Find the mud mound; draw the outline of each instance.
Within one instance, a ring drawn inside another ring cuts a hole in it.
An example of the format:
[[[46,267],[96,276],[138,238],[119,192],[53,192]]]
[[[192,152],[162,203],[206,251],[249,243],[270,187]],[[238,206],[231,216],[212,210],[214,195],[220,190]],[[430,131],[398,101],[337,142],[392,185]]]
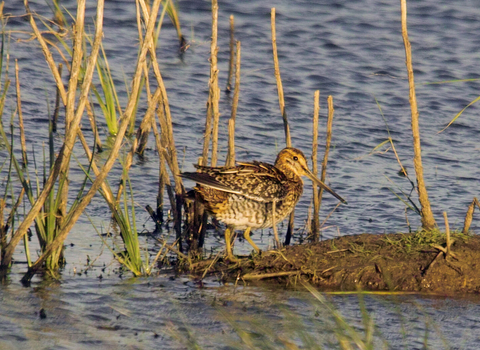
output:
[[[206,260],[192,265],[189,272],[195,275],[213,274],[225,281],[243,281],[247,283],[260,280],[268,280],[286,284],[295,284],[301,275],[320,290],[327,291],[355,291],[359,289],[374,291],[401,291],[449,294],[480,293],[480,270],[476,268],[480,261],[480,236],[457,234],[453,235],[454,242],[451,247],[452,254],[446,257],[443,252],[445,245],[445,236],[438,232],[433,233],[421,232],[410,234],[366,234],[346,236],[320,242],[286,247],[280,250],[269,251],[253,257],[245,257],[236,262]]]

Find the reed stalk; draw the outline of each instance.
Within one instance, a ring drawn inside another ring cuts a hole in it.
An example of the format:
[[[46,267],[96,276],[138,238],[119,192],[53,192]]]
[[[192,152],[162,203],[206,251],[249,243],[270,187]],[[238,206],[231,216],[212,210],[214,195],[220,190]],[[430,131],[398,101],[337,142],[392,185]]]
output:
[[[163,139],[167,139],[166,135],[167,131],[165,129],[161,129],[161,134],[159,134],[156,122],[154,120],[153,124],[154,132],[156,140],[156,145],[159,155],[159,164],[160,168],[159,181],[159,190],[157,198],[157,218],[162,218],[164,206],[163,205],[163,195],[164,191],[163,188],[166,188],[172,210],[176,211],[175,195],[173,192],[172,187],[169,176],[167,171],[166,164],[165,152],[163,151],[164,147],[161,140]],[[165,109],[161,101],[157,111],[158,121],[166,119],[163,115],[165,113]]]
[[[276,35],[276,27],[275,23],[276,13],[275,8],[271,8],[271,23],[272,45],[275,77],[276,79],[279,102],[280,111],[283,119],[286,144],[286,147],[292,147],[290,131],[287,115],[285,107],[283,87],[281,79],[278,56],[277,50]],[[287,232],[285,239],[285,245],[289,245],[292,237],[294,225],[294,216],[295,210],[293,209],[289,217],[289,220]]]
[[[226,167],[231,167],[235,166],[235,127],[236,115],[238,106],[239,98],[240,79],[241,51],[241,45],[240,41],[236,41],[236,56],[235,81],[234,94],[232,106],[231,117],[228,124],[228,136],[229,134],[228,143],[228,152],[226,162]]]
[[[283,87],[281,79],[279,64],[277,49],[276,36],[276,28],[275,23],[276,13],[275,8],[271,8],[271,25],[272,43],[274,66],[274,72],[276,80],[280,111],[283,119],[286,144],[287,147],[292,147],[290,132],[289,124],[285,107]]]
[[[211,65],[210,69],[209,94],[209,98],[207,104],[213,119],[212,130],[212,145],[211,166],[216,166],[217,162],[218,143],[219,111],[219,103],[220,91],[218,85],[218,79],[217,54],[218,50],[217,43],[218,11],[218,5],[217,0],[212,0],[212,29],[211,52],[210,59]]]
[[[208,155],[209,151],[210,141],[212,130],[212,113],[210,108],[208,104],[207,105],[207,112],[205,122],[205,128],[203,140],[202,162],[203,164],[208,165]]]
[[[318,89],[314,94],[314,101],[313,124],[312,157],[311,155],[312,163],[312,172],[317,178],[318,170],[317,162],[318,144],[318,131],[319,117],[320,103],[319,105],[320,92]],[[313,241],[318,241],[319,237],[319,230],[320,226],[319,217],[320,204],[319,197],[319,189],[317,184],[312,181],[313,189],[313,216],[311,228],[311,235]]]
[[[210,67],[209,90],[209,96],[207,102],[207,112],[205,124],[204,142],[202,156],[204,165],[208,165],[208,154],[210,142],[210,138],[212,138],[212,156],[211,165],[215,167],[216,159],[217,141],[214,141],[215,137],[215,129],[218,136],[218,118],[217,121],[217,126],[215,127],[215,118],[219,117],[218,110],[218,100],[219,96],[218,87],[217,51],[218,49],[217,42],[218,5],[216,0],[212,0],[212,35],[210,49]],[[216,107],[215,105],[215,101],[217,101]],[[213,158],[215,153],[215,161]],[[218,92],[218,97],[216,96]]]
[[[234,16],[230,14],[230,21],[229,19],[230,27],[230,45],[229,43],[230,50],[230,54],[229,67],[227,83],[226,88],[226,92],[228,93],[230,92],[232,87],[231,84],[232,78],[234,73],[235,65],[235,57],[234,59],[235,53],[234,31]]]
[[[406,65],[408,74],[409,88],[409,95],[411,110],[411,123],[413,136],[414,156],[414,166],[416,174],[419,199],[421,206],[421,214],[422,228],[428,231],[434,229],[436,223],[431,208],[423,176],[423,168],[422,163],[419,124],[419,116],[416,99],[414,77],[412,62],[411,45],[408,38],[407,25],[407,9],[406,0],[401,0],[401,15],[402,35],[405,47],[406,61]]]
[[[328,159],[329,152],[331,144],[332,131],[334,112],[333,97],[330,95],[327,100],[328,106],[328,111],[327,128],[326,137],[325,150],[324,157],[322,163],[321,181],[324,182],[326,181],[326,174]],[[319,210],[322,202],[323,188],[322,187],[319,192]]]
[[[152,122],[153,133],[155,138],[156,147],[158,152],[159,162],[159,183],[156,202],[156,221],[155,219],[156,226],[156,230],[158,233],[161,229],[161,225],[164,221],[164,216],[163,212],[164,208],[164,202],[163,198],[166,185],[170,186],[170,180],[167,173],[166,168],[165,158],[163,152],[161,151],[162,147],[161,143],[160,134],[158,130],[157,124],[155,119],[153,119]],[[163,112],[163,106],[157,109]],[[170,206],[175,206],[173,201]]]

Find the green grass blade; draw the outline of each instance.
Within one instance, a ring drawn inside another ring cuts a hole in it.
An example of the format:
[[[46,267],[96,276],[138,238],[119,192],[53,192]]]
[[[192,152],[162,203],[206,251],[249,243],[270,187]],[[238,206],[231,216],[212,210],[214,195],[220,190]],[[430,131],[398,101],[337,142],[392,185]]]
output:
[[[471,102],[458,113],[443,129],[438,132],[439,133],[443,132],[444,131],[452,124],[457,120],[466,109],[474,104],[479,101],[480,101],[480,96],[479,96]]]

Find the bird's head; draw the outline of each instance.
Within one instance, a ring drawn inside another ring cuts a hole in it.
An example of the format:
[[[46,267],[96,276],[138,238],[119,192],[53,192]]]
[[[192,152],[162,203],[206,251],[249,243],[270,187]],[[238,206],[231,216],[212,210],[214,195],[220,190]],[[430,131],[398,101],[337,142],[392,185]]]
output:
[[[315,177],[308,168],[307,161],[304,154],[299,150],[295,148],[285,148],[278,154],[275,162],[275,166],[280,169],[283,170],[288,177],[292,177],[292,175],[301,176]]]
[[[342,202],[346,204],[347,202],[330,188],[321,181],[309,170],[308,166],[307,161],[304,154],[299,150],[295,148],[284,148],[278,155],[274,166],[283,171],[288,178],[294,178],[295,176],[299,178],[302,176],[306,176],[310,179],[315,183],[329,192]]]

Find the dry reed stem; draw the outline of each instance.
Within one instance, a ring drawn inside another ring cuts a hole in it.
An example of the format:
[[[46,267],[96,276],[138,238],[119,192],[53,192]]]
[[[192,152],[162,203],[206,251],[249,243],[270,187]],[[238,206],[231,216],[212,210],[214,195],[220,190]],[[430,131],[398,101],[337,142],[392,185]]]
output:
[[[62,244],[68,233],[78,219],[80,215],[98,190],[115,162],[136,103],[142,74],[142,69],[141,62],[145,59],[147,51],[153,40],[153,33],[156,17],[160,4],[160,0],[155,0],[152,9],[152,15],[148,23],[146,31],[146,40],[140,51],[132,86],[132,91],[126,109],[120,120],[120,125],[119,130],[110,154],[102,169],[101,173],[96,178],[87,194],[80,200],[76,209],[71,213],[54,242],[46,247],[45,252],[32,266],[21,281],[28,282],[33,274],[38,270],[45,259],[51,252]],[[94,43],[87,67],[87,73],[90,64],[95,62],[100,44],[103,24],[103,0],[98,0],[97,13],[96,30]],[[89,85],[91,81],[87,81]]]
[[[77,89],[77,85],[79,80],[78,77],[82,69],[83,45],[84,26],[85,4],[85,0],[78,1],[77,18],[74,27],[74,34],[75,32],[72,54],[72,62],[70,72],[70,76],[68,84],[65,119],[65,134],[67,134],[71,131],[70,127],[75,114],[75,104]]]
[[[269,278],[283,277],[288,276],[297,275],[301,275],[305,273],[300,270],[296,270],[298,271],[285,271],[269,273],[257,274],[251,274],[253,273],[246,274],[241,277],[244,280],[257,280]]]
[[[146,113],[137,131],[136,137],[137,141],[137,146],[134,152],[142,156],[143,156],[146,145],[148,141],[148,136],[152,127],[152,122],[156,119],[154,118],[155,108],[151,114]],[[150,105],[151,99],[151,95],[149,79],[147,60],[143,64],[146,91],[148,104]],[[138,2],[137,3],[137,24],[139,20]],[[140,38],[140,45],[143,41],[140,33],[139,40]],[[165,5],[163,10],[162,15],[165,13]],[[163,17],[161,19],[162,22]]]
[[[58,88],[59,88],[62,99],[65,105],[67,101],[67,94],[60,75],[57,69],[51,53],[36,24],[31,11],[30,10],[28,0],[24,0],[24,5],[28,16],[29,22],[40,45],[53,76]],[[85,3],[85,0],[79,0],[77,7]]]
[[[229,65],[228,78],[226,88],[226,92],[230,93],[231,89],[231,82],[235,66],[235,59],[234,61],[235,51],[234,30],[234,16],[230,14],[230,56]],[[237,47],[238,45],[238,40],[237,42]],[[237,48],[237,53],[238,51],[238,46]]]
[[[163,222],[163,214],[164,204],[163,197],[166,184],[170,186],[170,182],[167,171],[165,165],[165,160],[162,148],[160,136],[155,117],[152,121],[152,126],[159,158],[159,183],[157,195],[156,212],[157,219],[156,224],[156,231],[160,230],[161,225],[159,224]],[[161,106],[157,109],[163,112],[163,106]],[[174,206],[174,202],[171,202],[172,206]]]
[[[212,129],[212,114],[207,101],[207,113],[205,123],[205,128],[203,140],[204,141],[203,145],[202,158],[202,163],[206,165],[208,165],[208,154]]]
[[[450,229],[447,214],[446,210],[445,212],[444,210],[443,214],[445,222],[446,238],[446,257],[450,256],[450,248],[451,244],[450,235]]]
[[[284,128],[286,143],[286,147],[292,147],[290,131],[288,120],[285,107],[283,87],[280,73],[278,57],[276,39],[275,12],[275,8],[271,8],[271,22],[272,44],[273,53],[274,69],[277,86],[277,90],[278,94],[280,111],[281,112],[284,124]],[[293,231],[294,221],[294,211],[293,209],[290,215],[287,232],[285,239],[285,245],[289,245]]]
[[[171,245],[166,245],[165,248],[166,248],[174,253],[183,259],[187,260],[190,264],[190,258],[186,255],[181,252],[175,248],[174,248],[177,242],[175,242]],[[160,243],[162,244],[166,241],[163,239],[162,239],[150,234],[150,236],[156,240]]]
[[[168,153],[168,149],[170,144],[170,139],[168,133],[168,128],[169,128],[167,120],[165,117],[165,113],[161,112],[157,113],[160,125],[161,133],[160,140],[162,147],[159,151],[162,152],[172,172],[176,166],[178,170],[178,163],[172,160],[172,156]],[[171,208],[173,212],[174,221],[176,236],[177,241],[180,242],[179,248],[181,249],[181,227],[182,212],[184,189],[182,184],[180,191],[181,192],[177,192],[177,186],[178,182],[175,180],[175,199]],[[160,109],[164,108],[163,101],[160,104]],[[178,172],[173,174],[179,174],[179,169]],[[168,191],[168,185],[167,188]]]
[[[271,8],[271,25],[272,41],[273,55],[275,76],[277,84],[277,90],[278,94],[280,111],[282,115],[284,123],[284,127],[286,142],[286,147],[292,147],[291,140],[290,131],[286,112],[285,107],[283,87],[281,79],[278,57],[276,39],[275,14],[275,8]]]
[[[27,160],[26,142],[24,128],[23,117],[21,103],[21,94],[20,87],[19,72],[18,61],[19,60],[15,59],[15,67],[16,87],[17,109],[18,116],[19,120],[20,138],[21,142],[22,160],[23,164],[23,169],[27,168],[28,161]]]
[[[328,109],[328,115],[327,124],[326,137],[325,150],[324,157],[322,163],[322,170],[320,179],[324,184],[326,180],[326,175],[328,159],[329,152],[331,144],[332,132],[334,113],[333,97],[331,95],[327,97]],[[321,207],[323,192],[324,188],[320,188],[319,195],[319,208]]]
[[[83,46],[85,11],[85,1],[82,0],[77,3],[77,15],[73,30],[74,34],[72,57],[72,63],[70,67],[70,78],[69,78],[66,104],[65,119],[65,135],[71,133],[76,134],[76,132],[71,132],[76,129],[73,125],[72,124],[76,114],[75,105],[79,75],[82,70]],[[62,225],[67,214],[67,206],[69,186],[68,179],[70,158],[71,152],[68,153],[62,163],[59,176],[63,184],[61,190],[58,216],[57,223],[60,227]],[[81,107],[79,102],[79,108],[81,108],[83,114],[84,107]],[[62,249],[60,246],[55,254],[58,254],[58,250]],[[60,71],[58,73],[61,78]],[[72,142],[76,142],[74,138]],[[58,90],[58,83],[57,85],[57,92]],[[90,86],[89,85],[88,90],[89,92]]]
[[[170,202],[171,207],[174,213],[176,209],[175,200],[169,176],[165,164],[166,164],[165,153],[163,152],[164,146],[162,145],[162,141],[167,139],[166,133],[168,132],[163,128],[161,130],[161,135],[158,131],[157,125],[155,119],[153,122],[154,133],[156,138],[156,146],[159,153],[159,164],[160,168],[159,181],[159,190],[157,200],[157,217],[163,216],[163,211],[160,216],[158,213],[159,210],[163,210],[163,188],[166,187]],[[164,112],[164,107],[161,102],[157,110],[157,114],[159,122],[166,119],[163,117]],[[159,199],[160,195],[162,196],[161,200]]]
[[[320,106],[319,104],[320,92],[318,89],[314,94],[314,102],[313,125],[312,154],[311,158],[312,160],[312,170],[313,174],[317,177],[318,171],[317,161],[318,143],[318,132],[319,114]],[[319,212],[320,208],[318,195],[319,191],[318,185],[312,181],[313,187],[313,217],[311,229],[311,234],[314,241],[318,241],[319,235]]]
[[[337,204],[330,212],[325,218],[324,220],[320,225],[320,227],[323,227],[324,226],[326,222],[337,208],[343,203],[339,202]]]
[[[226,163],[226,167],[231,167],[235,166],[235,141],[234,143],[235,136],[235,122],[239,99],[240,77],[241,53],[241,45],[240,41],[236,41],[236,57],[235,80],[234,95],[233,99],[231,117],[228,124],[228,132],[229,136],[228,141],[228,151]]]
[[[210,60],[211,65],[209,87],[210,87],[209,94],[208,107],[211,111],[213,121],[212,130],[212,146],[211,165],[215,167],[217,163],[218,143],[219,111],[219,105],[220,91],[218,85],[218,78],[217,55],[218,50],[217,43],[218,12],[218,5],[217,0],[212,0],[212,29],[211,52]]]
[[[416,174],[419,199],[421,206],[421,218],[423,230],[432,230],[436,224],[431,209],[427,191],[424,181],[423,174],[423,169],[421,155],[421,150],[419,126],[419,116],[416,99],[414,77],[412,62],[411,47],[408,37],[407,26],[407,11],[406,0],[401,0],[401,13],[402,35],[405,47],[406,61],[406,65],[408,74],[409,86],[409,95],[411,110],[411,123],[413,136],[414,154],[414,165]]]
[[[411,181],[406,170],[401,162],[395,147],[394,144],[393,139],[389,136],[388,138],[395,156],[401,168],[401,170],[403,173],[405,175],[412,185],[413,189],[415,187],[414,183]]]

